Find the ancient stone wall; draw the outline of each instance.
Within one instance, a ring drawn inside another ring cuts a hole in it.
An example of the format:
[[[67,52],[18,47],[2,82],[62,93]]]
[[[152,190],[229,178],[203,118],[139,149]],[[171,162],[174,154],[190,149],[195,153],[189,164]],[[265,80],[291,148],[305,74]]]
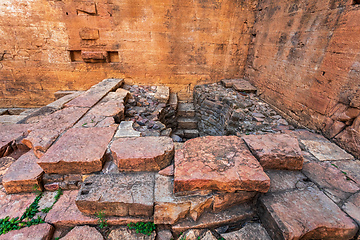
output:
[[[153,84],[166,84],[176,91],[183,90],[179,96],[187,97],[194,86],[199,83],[214,82],[224,77],[243,76],[249,41],[249,32],[254,21],[255,1],[231,0],[160,0],[59,0],[2,0],[0,6],[0,106],[28,107],[45,105],[54,100],[53,93],[58,90],[84,90],[105,78],[125,78],[130,83]]]
[[[352,0],[327,0],[311,1],[283,0],[279,1],[271,0],[265,0],[260,2],[257,9],[250,50],[249,51],[246,75],[250,80],[260,91],[262,97],[282,110],[291,117],[313,129],[321,130],[326,136],[335,140],[348,150],[359,155],[360,109],[359,95],[360,89],[360,32],[360,5]]]

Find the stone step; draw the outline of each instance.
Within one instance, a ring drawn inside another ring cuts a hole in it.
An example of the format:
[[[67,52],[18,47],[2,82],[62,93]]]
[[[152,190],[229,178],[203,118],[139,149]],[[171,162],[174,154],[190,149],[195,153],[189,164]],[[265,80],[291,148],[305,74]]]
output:
[[[185,142],[182,148],[175,153],[175,168],[174,193],[198,190],[215,190],[227,192],[234,192],[238,190],[248,191],[267,192],[270,186],[270,180],[263,170],[260,164],[251,153],[241,138],[234,136],[208,136],[189,140]]]
[[[198,130],[196,129],[178,129],[173,133],[176,135],[180,136],[182,138],[190,139],[194,138],[199,137],[200,134]]]
[[[23,155],[10,166],[6,172],[3,177],[2,183],[5,189],[8,194],[26,192],[32,192],[35,190],[42,190],[42,182],[43,169],[37,164],[37,160],[38,160],[32,151],[30,151]]]
[[[197,129],[198,125],[197,124],[197,120],[193,118],[187,118],[181,117],[177,119],[178,123],[178,128],[181,129]]]
[[[72,128],[62,135],[56,143],[46,152],[44,156],[39,159],[38,163],[46,173],[70,174],[71,173],[82,173],[82,174],[95,172],[101,170],[104,162],[104,157],[107,147],[115,132],[115,127],[107,127],[103,128]]]
[[[111,150],[113,154],[114,160],[120,171],[158,171],[170,165],[174,155],[174,144],[171,138],[163,136],[164,137],[150,137],[128,138],[121,138],[117,139],[113,142],[111,146]]]
[[[169,101],[169,105],[175,110],[177,110],[178,106],[178,98],[177,93],[170,93]]]
[[[84,213],[94,215],[100,212],[107,216],[147,216],[149,217],[153,215],[154,199],[155,174],[148,172],[142,172],[140,173],[123,173],[115,174],[93,175],[86,178],[79,192],[76,200],[76,204],[79,210]]]
[[[352,239],[358,231],[358,227],[351,218],[348,217],[344,212],[321,191],[315,188],[310,187],[303,190],[298,190],[269,194],[260,197],[260,217],[265,227],[270,235],[274,240],[281,239],[289,240],[292,239]]]
[[[177,112],[177,116],[180,117],[191,118],[195,117],[195,111],[194,104],[192,103],[179,103]]]

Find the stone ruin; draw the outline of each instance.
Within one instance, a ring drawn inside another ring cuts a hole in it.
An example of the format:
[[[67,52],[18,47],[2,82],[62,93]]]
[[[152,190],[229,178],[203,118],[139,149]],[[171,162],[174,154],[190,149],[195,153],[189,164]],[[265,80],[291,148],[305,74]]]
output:
[[[167,239],[259,239],[263,240],[278,239],[359,239],[360,209],[360,162],[338,146],[321,135],[303,128],[291,119],[284,119],[283,114],[259,98],[256,88],[243,79],[227,79],[218,83],[195,86],[193,102],[180,102],[168,87],[152,86],[124,85],[123,79],[106,79],[86,91],[57,93],[58,100],[41,108],[12,115],[0,115],[1,146],[0,173],[2,180],[0,195],[0,218],[20,216],[36,197],[33,189],[44,191],[39,203],[39,209],[48,209],[37,214],[44,222],[0,235],[0,239],[13,239],[17,236],[38,239]],[[156,230],[146,236],[129,229],[124,225],[137,222],[155,222]],[[58,189],[64,190],[63,195],[53,203],[53,199]],[[105,221],[107,226],[103,228],[98,227],[100,221]]]

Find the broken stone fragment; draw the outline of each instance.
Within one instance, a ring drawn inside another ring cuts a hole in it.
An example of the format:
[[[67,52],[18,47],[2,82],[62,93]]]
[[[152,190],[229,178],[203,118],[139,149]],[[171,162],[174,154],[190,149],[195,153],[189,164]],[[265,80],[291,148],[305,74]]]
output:
[[[69,130],[49,149],[45,155],[38,160],[38,164],[43,168],[46,173],[70,174],[71,173],[90,173],[102,170],[103,163],[108,144],[114,135],[115,129],[114,127],[106,127],[104,128],[73,128]]]
[[[157,89],[155,94],[154,97],[156,99],[160,102],[165,103],[167,103],[169,99],[170,94],[170,90],[169,87],[163,86],[157,86]]]
[[[174,193],[180,192],[198,190],[215,190],[227,192],[234,192],[238,190],[262,192],[268,192],[270,185],[270,180],[259,163],[250,152],[241,138],[233,136],[208,136],[189,140],[185,143],[182,149],[176,151],[175,158],[175,166]]]
[[[76,199],[76,205],[80,211],[86,214],[98,214],[96,213],[101,212],[108,216],[152,216],[154,204],[154,192],[155,178],[154,173],[144,172],[140,173],[124,173],[100,175],[92,175],[86,178]]]
[[[174,154],[174,145],[172,139],[168,137],[142,137],[138,138],[121,138],[117,139],[113,142],[111,146],[111,150],[114,156],[114,161],[118,166],[120,171],[158,171],[170,165]]]
[[[19,141],[23,138],[27,136],[28,133],[28,129],[31,128],[31,125],[25,124],[16,124],[8,125],[0,124],[0,133],[1,131],[0,138],[0,157],[3,157],[6,152],[8,146],[14,141]]]
[[[292,239],[352,239],[355,235],[358,229],[357,225],[333,202],[322,192],[314,188],[308,188],[304,190],[297,190],[265,195],[260,198],[260,203],[261,211],[260,215],[262,222],[270,235],[274,240],[281,239],[289,240]]]
[[[77,240],[81,239],[92,240],[102,240],[104,239],[100,232],[96,230],[96,228],[88,226],[77,226],[71,230],[65,237],[61,238],[63,240]]]
[[[32,151],[30,151],[23,155],[10,166],[6,172],[3,178],[2,182],[5,189],[8,194],[26,192],[32,192],[35,190],[42,190],[42,184],[41,179],[44,172],[42,168],[37,164],[37,160],[38,160]]]
[[[137,131],[134,130],[133,125],[133,121],[122,121],[119,126],[114,137],[117,138],[125,138],[136,137],[140,137],[141,133]]]
[[[11,165],[13,163],[16,161],[14,158],[10,157],[4,157],[0,158],[0,182],[3,182],[2,181],[2,179],[7,170]],[[3,184],[1,183],[0,184]]]
[[[249,147],[252,152],[259,161],[264,169],[278,169],[297,170],[301,170],[303,165],[303,158],[299,144],[297,139],[286,134],[267,134],[263,135],[253,135],[243,136],[244,140]]]

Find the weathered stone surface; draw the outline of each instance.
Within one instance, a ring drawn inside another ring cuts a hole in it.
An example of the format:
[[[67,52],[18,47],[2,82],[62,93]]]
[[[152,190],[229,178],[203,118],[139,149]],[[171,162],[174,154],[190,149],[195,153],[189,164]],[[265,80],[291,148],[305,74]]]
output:
[[[198,238],[202,236],[206,230],[207,229],[190,229],[186,231],[180,235],[177,239],[178,240],[185,239],[194,240],[198,240]]]
[[[123,104],[127,104],[126,103],[132,96],[130,92],[131,91],[126,90],[122,88],[119,88],[115,91],[117,95],[117,98],[119,98]]]
[[[30,227],[26,227],[19,230],[14,230],[0,236],[0,240],[29,240],[27,239],[51,240],[54,231],[54,227],[52,225],[45,223],[37,225],[35,225]]]
[[[334,202],[338,203],[348,198],[352,194],[360,190],[359,185],[352,181],[348,178],[346,173],[337,168],[336,162],[332,164],[328,162],[320,162],[310,161],[304,164],[303,173],[321,188],[324,189],[326,195],[331,198]]]
[[[95,229],[97,228],[86,226],[77,226],[71,230],[65,237],[61,238],[63,240],[77,240],[81,239],[92,240],[102,240],[104,239],[102,235]]]
[[[330,142],[317,141],[307,140],[301,140],[301,143],[305,145],[305,146],[309,151],[312,154],[319,160],[322,161],[329,161],[348,160],[352,160],[355,158],[339,147],[335,144]]]
[[[7,170],[11,165],[13,163],[16,161],[14,158],[10,157],[3,157],[1,158],[0,159],[0,183],[2,180],[2,179]],[[1,184],[2,184],[1,182],[0,185]]]
[[[172,139],[168,137],[142,137],[138,138],[120,138],[114,141],[111,146],[111,150],[114,155],[114,161],[118,166],[120,171],[158,171],[166,167],[171,163],[174,153],[174,145]]]
[[[93,175],[86,178],[83,184],[76,200],[76,205],[81,212],[88,214],[95,214],[101,212],[108,216],[152,216],[154,203],[154,194],[155,178],[154,173],[144,172],[146,173],[127,173],[98,175]]]
[[[257,88],[256,88],[247,81],[243,79],[238,79],[234,81],[232,86],[236,91],[248,93],[255,93],[257,92]]]
[[[21,217],[22,215],[26,209],[34,200],[36,196],[36,194],[32,193],[14,194],[10,194],[10,195],[6,194],[5,190],[2,185],[1,187],[0,185],[0,219],[2,219],[9,215],[10,218]]]
[[[196,129],[197,127],[197,121],[193,118],[189,118],[181,117],[179,118],[178,119],[178,127],[182,129]]]
[[[25,118],[27,116],[21,115],[0,115],[0,124],[10,125],[15,124],[19,122]]]
[[[122,121],[119,126],[114,137],[117,138],[123,138],[136,137],[140,137],[141,133],[142,132],[135,131],[133,127],[133,121]]]
[[[296,171],[274,170],[269,170],[265,172],[269,177],[271,182],[269,192],[275,192],[294,189],[304,189],[304,188],[314,184],[308,181],[307,182],[307,177],[302,173],[300,171]]]
[[[244,136],[243,138],[246,143],[249,147],[252,152],[259,161],[264,169],[278,169],[297,170],[301,170],[303,163],[303,158],[301,154],[301,150],[297,139],[290,136],[286,134],[267,134],[265,135],[252,135]]]
[[[160,175],[167,176],[173,176],[174,174],[174,166],[172,163],[171,165],[167,167],[160,171],[159,172]]]
[[[84,92],[83,91],[79,91],[67,90],[60,90],[54,93],[54,95],[55,99],[57,100],[67,95],[71,95],[71,94],[79,92],[80,93]]]
[[[351,239],[356,233],[358,229],[357,225],[333,202],[322,192],[314,188],[308,188],[305,190],[298,190],[287,192],[272,194],[268,194],[260,198],[260,202],[262,211],[261,215],[262,222],[270,235],[273,239]]]
[[[3,178],[2,183],[5,189],[8,194],[14,193],[27,192],[33,192],[35,185],[38,190],[41,190],[42,188],[41,178],[43,174],[43,169],[37,164],[37,160],[38,160],[32,151],[25,154],[13,163],[8,169],[5,174]]]
[[[270,180],[264,172],[260,164],[250,152],[241,138],[233,136],[219,137],[209,136],[190,140],[185,143],[182,149],[176,151],[175,158],[175,169],[174,192],[190,191],[197,190],[216,190],[230,192],[234,192],[237,190],[252,191],[267,192],[270,186]]]
[[[170,93],[169,100],[169,105],[175,110],[177,110],[178,104],[178,97],[176,93]]]
[[[202,236],[200,240],[217,240],[217,239],[212,233],[209,229],[207,232],[206,230],[206,233]]]
[[[99,31],[98,29],[86,28],[82,28],[81,30],[80,28],[79,35],[82,40],[95,40],[99,38]]]
[[[343,205],[342,208],[348,215],[356,221],[359,226],[360,222],[360,193],[356,193],[348,199],[346,201]]]
[[[255,197],[257,193],[256,192],[238,191],[237,192],[231,193],[218,193],[214,194],[213,198],[213,202],[212,209],[216,212],[224,210],[238,204],[250,201]]]
[[[162,230],[157,232],[156,240],[170,240],[174,239],[172,234],[170,230]]]
[[[89,108],[93,106],[98,102],[108,93],[118,88],[123,84],[124,80],[122,79],[106,79],[101,82],[93,86],[88,90],[80,96],[67,103],[65,106],[68,107],[82,107]]]
[[[224,225],[239,221],[247,220],[251,219],[256,215],[253,211],[253,206],[246,204],[243,204],[236,206],[218,213],[205,212],[195,223],[192,219],[187,219],[183,220],[176,224],[172,226],[172,229],[175,234],[179,234],[180,232],[184,232],[189,229],[195,228],[198,229],[215,228]]]
[[[80,129],[76,128],[72,128],[65,133],[61,137],[48,151],[43,157],[38,160],[38,164],[43,168],[46,173],[57,173],[61,174],[78,173],[89,173],[99,171],[102,169],[105,154],[108,144],[112,138],[116,128],[110,127],[105,128],[84,128]]]
[[[16,124],[33,124],[37,123],[42,119],[56,111],[58,109],[51,107],[46,106],[42,107],[28,115],[23,119]]]
[[[59,200],[49,212],[46,217],[45,221],[54,225],[57,227],[69,226],[84,225],[98,225],[98,218],[96,217],[86,215],[79,211],[76,205],[75,201],[79,191],[75,190],[76,191],[65,191]],[[110,217],[106,218],[108,225],[125,225],[132,222],[146,222],[150,221],[150,218],[144,217]]]
[[[157,86],[156,92],[154,96],[154,98],[158,100],[160,102],[167,103],[169,99],[170,94],[170,90],[169,87],[163,86]]]
[[[358,139],[360,139],[360,116],[354,120],[352,125],[348,127],[340,133],[335,137],[335,141],[342,147],[353,154],[358,158],[360,158],[359,147],[360,149],[360,143]]]
[[[24,137],[28,134],[27,130],[31,127],[31,125],[25,124],[16,124],[8,125],[0,124],[0,133],[1,131],[0,138],[0,157],[4,156],[5,153],[7,148],[12,141],[19,140]]]
[[[194,104],[192,103],[180,103],[178,106],[177,113],[178,117],[186,117],[190,118],[195,117],[195,111]]]
[[[22,140],[25,145],[33,149],[39,159],[47,150],[58,137],[63,132],[71,127],[85,114],[88,109],[84,108],[71,107],[62,109],[51,114],[42,119],[35,125],[30,129],[31,131],[27,137]]]
[[[65,95],[57,100],[47,105],[48,108],[53,108],[57,110],[59,110],[63,108],[65,104],[77,97],[81,95],[84,92],[82,91],[74,91],[73,93]]]
[[[126,227],[121,227],[116,229],[115,229],[110,232],[109,237],[108,235],[109,240],[116,240],[120,239],[129,240],[155,240],[156,235],[156,231],[152,232],[150,236],[142,234],[143,233],[136,233],[136,231],[134,230],[130,230]]]
[[[335,166],[343,172],[343,174],[346,174],[346,177],[351,179],[351,180],[355,182],[360,186],[360,161],[358,160],[350,160],[346,161],[340,161],[332,162]]]
[[[227,240],[271,240],[270,236],[268,234],[264,228],[258,223],[248,223],[241,229],[237,231],[223,234],[220,235]]]

